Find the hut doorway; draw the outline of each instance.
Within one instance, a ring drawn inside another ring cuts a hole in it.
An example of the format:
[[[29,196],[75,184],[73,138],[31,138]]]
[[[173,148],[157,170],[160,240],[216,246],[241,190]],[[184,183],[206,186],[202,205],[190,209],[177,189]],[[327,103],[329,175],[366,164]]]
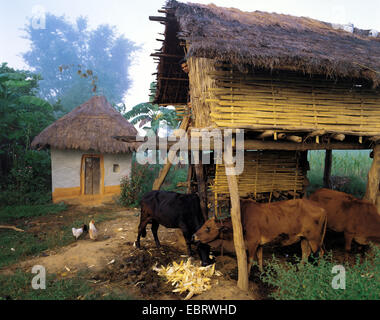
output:
[[[101,171],[100,168],[100,157],[98,156],[87,156],[89,157],[85,157],[84,165],[84,194],[87,195],[91,195],[100,194]]]

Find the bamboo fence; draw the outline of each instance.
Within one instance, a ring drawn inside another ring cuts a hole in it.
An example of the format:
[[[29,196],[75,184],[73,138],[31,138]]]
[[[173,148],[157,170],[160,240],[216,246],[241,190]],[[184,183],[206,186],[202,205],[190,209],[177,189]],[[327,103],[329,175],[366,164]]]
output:
[[[300,158],[297,152],[291,151],[250,151],[245,154],[244,168],[243,173],[237,176],[240,197],[245,197],[250,196],[255,198],[262,193],[270,193],[270,198],[273,192],[278,192],[289,191],[295,194],[303,192],[306,175],[306,170],[301,164]],[[216,165],[214,181],[211,181],[210,190],[214,195],[216,204],[219,199],[225,199],[229,192],[226,174],[224,164]]]

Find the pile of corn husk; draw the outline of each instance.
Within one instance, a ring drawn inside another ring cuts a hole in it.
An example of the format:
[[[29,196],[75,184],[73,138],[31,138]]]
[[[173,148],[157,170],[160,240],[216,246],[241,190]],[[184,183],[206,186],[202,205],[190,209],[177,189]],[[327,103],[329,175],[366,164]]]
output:
[[[215,270],[215,264],[204,267],[196,266],[191,263],[191,258],[189,258],[185,264],[183,259],[179,264],[174,262],[166,267],[162,266],[159,269],[156,264],[152,269],[157,272],[161,276],[167,278],[167,283],[170,281],[175,288],[172,292],[179,292],[181,295],[183,292],[190,291],[184,299],[184,300],[188,300],[195,294],[199,294],[210,289],[211,289],[211,278],[214,274],[216,276],[220,276],[223,274],[220,272]]]

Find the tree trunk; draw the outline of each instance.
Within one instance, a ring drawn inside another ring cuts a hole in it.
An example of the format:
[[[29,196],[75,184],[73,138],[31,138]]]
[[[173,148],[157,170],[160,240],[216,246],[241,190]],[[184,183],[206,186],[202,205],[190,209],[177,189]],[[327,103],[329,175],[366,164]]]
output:
[[[325,162],[324,169],[323,184],[324,188],[332,189],[331,177],[332,161],[332,150],[326,150],[325,153]]]

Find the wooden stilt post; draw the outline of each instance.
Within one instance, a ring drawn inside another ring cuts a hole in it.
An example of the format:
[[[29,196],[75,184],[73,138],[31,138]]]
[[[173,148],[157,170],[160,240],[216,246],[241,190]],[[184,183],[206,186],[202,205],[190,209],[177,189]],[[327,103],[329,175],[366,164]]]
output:
[[[324,169],[323,184],[324,188],[332,189],[331,177],[332,159],[332,150],[326,150],[325,153],[325,162]]]
[[[200,156],[199,163],[200,164],[195,164],[194,167],[196,175],[198,191],[198,193],[200,201],[200,205],[202,212],[205,221],[208,220],[208,216],[207,197],[207,191],[206,178],[204,174],[204,169],[202,163],[201,158]]]
[[[373,149],[373,161],[370,169],[368,173],[368,179],[366,193],[364,197],[364,199],[368,200],[374,204],[376,204],[376,202],[377,196],[379,192],[380,172],[380,144],[376,144]]]
[[[226,170],[226,174],[229,190],[231,202],[231,217],[233,229],[233,235],[235,250],[237,258],[238,268],[238,281],[237,285],[241,290],[248,291],[248,271],[247,258],[245,244],[243,234],[243,230],[241,221],[240,200],[238,189],[237,179],[235,174],[227,174],[235,172],[233,165],[231,156],[228,152],[224,152],[224,157]],[[225,147],[233,149],[230,140]],[[227,172],[228,169],[231,172]]]

